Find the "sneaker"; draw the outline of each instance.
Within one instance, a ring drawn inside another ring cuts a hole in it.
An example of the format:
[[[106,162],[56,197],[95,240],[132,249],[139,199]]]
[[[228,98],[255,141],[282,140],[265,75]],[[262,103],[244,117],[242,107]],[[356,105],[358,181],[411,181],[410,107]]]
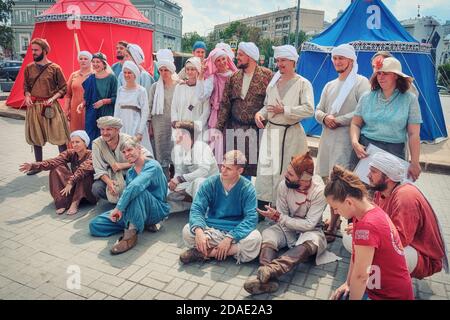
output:
[[[180,256],[180,261],[184,264],[186,264],[194,262],[201,262],[207,260],[208,260],[201,252],[194,248],[193,248],[183,252]]]
[[[261,294],[266,293],[272,293],[277,291],[279,287],[279,286],[278,282],[272,281],[266,283],[262,283],[259,279],[255,279],[247,280],[244,284],[244,289],[249,293],[253,295]]]
[[[35,169],[33,170],[31,170],[26,173],[26,175],[30,176],[33,175],[37,174],[37,173],[41,172],[41,170]]]

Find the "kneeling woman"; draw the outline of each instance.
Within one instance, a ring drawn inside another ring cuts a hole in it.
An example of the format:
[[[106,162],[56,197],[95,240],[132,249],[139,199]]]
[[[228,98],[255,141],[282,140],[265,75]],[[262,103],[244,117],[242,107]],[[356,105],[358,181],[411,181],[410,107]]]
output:
[[[128,171],[126,179],[126,186],[115,208],[98,216],[91,221],[89,226],[91,235],[98,237],[107,237],[114,234],[123,232],[123,236],[118,240],[111,250],[111,254],[115,255],[120,254],[129,250],[135,246],[137,242],[137,234],[143,232],[144,229],[153,232],[157,231],[156,225],[169,215],[169,206],[166,200],[166,196],[168,190],[166,178],[159,163],[154,160],[145,158],[139,143],[132,139],[129,139],[123,143],[120,150],[126,159],[132,166]]]
[[[41,162],[31,163],[25,163],[20,166],[20,171],[25,172],[32,170],[38,170],[43,171],[50,170],[49,179],[49,184],[50,192],[54,200],[57,214],[62,214],[68,209],[67,215],[72,215],[77,213],[80,202],[85,199],[92,204],[96,204],[96,199],[91,192],[94,171],[92,161],[92,156],[91,151],[87,149],[90,141],[86,131],[79,130],[74,132],[70,135],[72,148],[61,153],[55,158]],[[67,164],[70,164],[70,170]]]
[[[357,176],[339,166],[335,166],[330,176],[330,180],[325,189],[325,196],[332,209],[346,219],[354,218],[352,254],[347,281],[336,290],[330,299],[344,299],[359,300],[368,298],[374,300],[410,300],[414,299],[412,284],[406,262],[403,248],[397,230],[388,216],[382,209],[372,204],[368,199],[367,190]]]

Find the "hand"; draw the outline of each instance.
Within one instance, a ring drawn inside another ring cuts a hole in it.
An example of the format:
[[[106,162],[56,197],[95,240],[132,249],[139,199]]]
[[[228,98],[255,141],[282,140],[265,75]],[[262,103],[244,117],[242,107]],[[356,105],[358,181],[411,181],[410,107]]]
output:
[[[68,183],[60,192],[61,195],[66,197],[70,194],[71,190],[73,187],[74,186],[70,183]]]
[[[104,103],[103,99],[102,99],[98,101],[93,105],[95,109],[98,109],[104,105]]]
[[[232,243],[232,238],[228,237],[225,237],[218,245],[215,249],[216,249],[216,251],[215,258],[220,261],[226,259],[228,255],[228,252],[231,247]]]
[[[178,184],[179,184],[178,179],[174,178],[172,178],[169,182],[169,184],[168,185],[170,190],[173,191],[175,190]]]
[[[172,128],[175,129],[176,127],[177,121],[172,121],[171,124]]]
[[[413,182],[417,180],[420,175],[421,171],[421,167],[419,163],[414,163],[412,161],[408,169],[408,178],[410,178],[414,181]]]
[[[336,120],[336,118],[332,115],[327,115],[324,119],[324,124],[330,129],[335,129],[339,127],[340,125]]]
[[[257,208],[257,212],[263,216],[268,218],[276,222],[278,222],[280,215],[280,214],[276,209],[267,205],[264,207],[268,210],[265,211],[258,209]]]
[[[206,58],[202,63],[200,73],[199,71],[198,79],[200,80],[204,80],[204,76],[206,69]]]
[[[27,172],[31,170],[32,168],[32,164],[30,163],[23,163],[21,166],[20,164],[19,171],[23,172]]]
[[[122,164],[121,163],[117,163],[118,162],[114,163],[111,167],[112,169],[116,174],[119,171],[123,170]]]
[[[51,106],[53,104],[54,100],[53,98],[49,98],[45,103],[46,106]]]
[[[110,220],[115,223],[119,221],[122,217],[122,212],[118,209],[116,208],[112,210],[110,214]]]
[[[265,127],[263,122],[265,119],[260,113],[256,113],[255,116],[255,120],[256,124],[259,129],[264,129],[264,127]]]
[[[204,233],[202,229],[200,228],[196,228],[195,231],[195,237],[196,249],[200,252],[206,257],[208,256],[208,249],[210,248],[209,239]]]
[[[83,102],[78,105],[76,110],[78,114],[81,114],[83,110],[85,107],[85,102]]]
[[[116,188],[116,182],[112,180],[107,184],[108,191],[112,194],[110,195],[117,196],[118,194]]]
[[[31,97],[32,96],[25,96],[25,98],[24,102],[27,107],[31,107],[33,104]]]
[[[284,107],[281,102],[277,101],[276,105],[270,105],[267,107],[267,111],[276,114],[284,113]]]
[[[349,235],[351,235],[353,230],[353,223],[351,223],[343,230]]]
[[[349,287],[346,281],[344,284],[343,284],[331,295],[330,300],[339,300],[342,298],[340,297],[344,297],[348,296],[349,292]]]
[[[366,151],[364,146],[357,142],[353,144],[353,148],[358,158],[361,159],[366,158],[368,155]]]
[[[141,134],[136,134],[136,136],[135,136],[137,141],[140,142],[142,141],[143,137],[143,135]]]

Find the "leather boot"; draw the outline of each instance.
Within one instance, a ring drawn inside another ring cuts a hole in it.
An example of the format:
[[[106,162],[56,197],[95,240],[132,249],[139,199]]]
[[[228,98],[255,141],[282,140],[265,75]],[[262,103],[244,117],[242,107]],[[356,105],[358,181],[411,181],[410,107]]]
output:
[[[310,256],[314,254],[313,249],[312,251],[311,246],[305,243],[298,246],[296,246],[290,249],[285,253],[276,259],[275,259],[269,264],[258,268],[257,273],[257,278],[263,283],[267,283],[272,278],[278,278],[292,270],[296,265],[307,260]]]
[[[259,257],[259,262],[261,266],[264,266],[269,264],[278,256],[278,252],[269,244],[265,243],[263,243],[261,249]]]

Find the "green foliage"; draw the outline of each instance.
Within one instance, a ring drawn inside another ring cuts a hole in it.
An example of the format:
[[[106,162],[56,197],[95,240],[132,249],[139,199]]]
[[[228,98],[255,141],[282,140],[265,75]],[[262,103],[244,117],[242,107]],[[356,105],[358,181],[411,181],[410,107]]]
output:
[[[12,50],[13,46],[13,38],[14,40],[13,33],[11,28],[5,24],[9,21],[11,14],[13,5],[15,4],[13,0],[0,0],[0,46],[8,50]]]
[[[439,78],[438,82],[440,86],[441,85],[447,87],[449,90],[450,88],[450,63],[446,63],[448,64],[440,65],[438,68]]]
[[[182,38],[181,46],[182,48],[182,52],[190,53],[192,52],[192,48],[195,42],[198,41],[205,41],[205,39],[196,32],[193,32],[189,33],[185,33]]]

